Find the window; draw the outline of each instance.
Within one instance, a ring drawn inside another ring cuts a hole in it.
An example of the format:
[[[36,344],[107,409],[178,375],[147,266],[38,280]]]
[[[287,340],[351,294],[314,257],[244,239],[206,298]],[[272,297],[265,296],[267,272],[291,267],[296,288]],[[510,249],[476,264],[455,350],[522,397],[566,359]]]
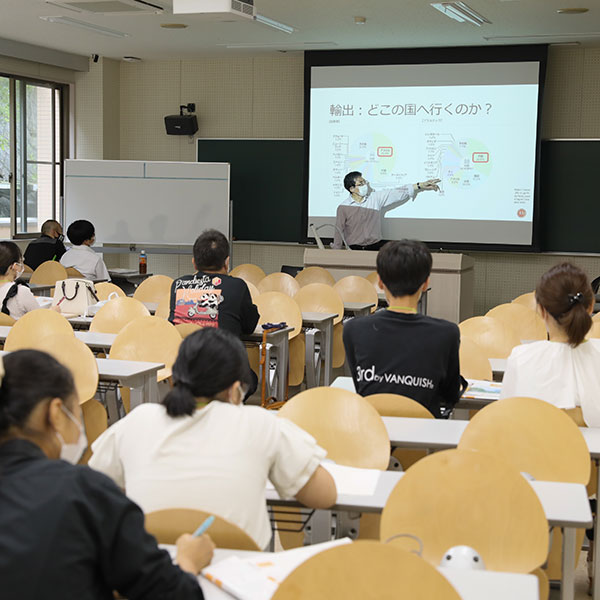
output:
[[[44,220],[60,218],[60,200],[62,193],[62,165],[65,154],[64,137],[66,86],[0,75],[0,238],[27,237],[38,233]]]

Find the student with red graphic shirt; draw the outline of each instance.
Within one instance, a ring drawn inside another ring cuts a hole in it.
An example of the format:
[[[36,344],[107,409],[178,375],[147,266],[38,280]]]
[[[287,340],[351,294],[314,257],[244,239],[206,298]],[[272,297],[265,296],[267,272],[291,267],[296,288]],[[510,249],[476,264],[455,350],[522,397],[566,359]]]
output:
[[[253,333],[260,317],[257,308],[253,303],[245,280],[228,275],[230,258],[229,243],[225,235],[214,229],[204,231],[194,242],[192,263],[196,273],[178,278],[172,283],[169,320],[174,324],[193,323],[205,327],[211,327],[224,329],[239,337],[244,334]],[[250,396],[256,389],[258,379],[252,371],[254,383],[251,384],[246,397]]]
[[[408,396],[423,405],[436,417],[441,417],[441,406],[452,408],[461,395],[461,379],[459,371],[459,330],[456,324],[416,313],[421,293],[428,288],[432,257],[426,246],[417,240],[390,241],[379,251],[376,264],[380,287],[384,290],[389,307],[366,317],[352,319],[344,325],[343,336],[347,359],[357,392],[364,396],[379,393],[390,393]]]

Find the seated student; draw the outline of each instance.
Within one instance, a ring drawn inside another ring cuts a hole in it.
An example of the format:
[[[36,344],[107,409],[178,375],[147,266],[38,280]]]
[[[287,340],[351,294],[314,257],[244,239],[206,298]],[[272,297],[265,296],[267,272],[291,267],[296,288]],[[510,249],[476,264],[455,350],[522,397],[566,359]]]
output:
[[[514,348],[508,359],[502,385],[501,398],[514,397],[532,397],[541,399],[564,409],[581,408],[584,421],[589,426],[600,427],[600,340],[584,339],[592,325],[591,315],[595,298],[586,274],[579,268],[569,263],[562,263],[553,267],[544,274],[538,283],[535,294],[540,313],[546,323],[549,339],[521,345]]]
[[[40,237],[30,242],[26,249],[24,254],[25,264],[34,270],[43,262],[55,260],[60,260],[66,251],[63,241],[64,239],[62,227],[58,221],[52,220],[47,220],[42,224]]]
[[[353,319],[344,325],[343,337],[346,355],[357,393],[364,396],[379,393],[392,393],[406,396],[422,404],[436,417],[441,417],[441,405],[451,408],[460,398],[459,349],[460,338],[458,326],[445,320],[417,314],[417,306],[422,293],[428,286],[433,258],[426,246],[417,240],[389,241],[377,254],[377,269],[380,287],[384,290],[388,304],[387,310],[382,310],[366,317]]]
[[[90,466],[110,476],[146,513],[174,507],[192,508],[214,513],[237,525],[252,537],[260,548],[265,548],[272,537],[265,497],[267,478],[272,482],[282,498],[295,498],[305,505],[314,508],[327,508],[337,500],[335,484],[329,473],[319,465],[326,453],[310,435],[289,421],[260,407],[241,405],[248,376],[247,356],[242,342],[226,330],[206,327],[184,339],[173,367],[174,387],[161,404],[142,404],[103,433],[94,443]]]
[[[169,320],[175,324],[184,323],[195,323],[202,326],[226,329],[238,337],[253,332],[259,319],[258,311],[252,300],[247,286],[244,280],[228,275],[229,267],[229,243],[226,237],[219,231],[212,229],[203,232],[194,242],[192,263],[196,272],[192,275],[181,276],[172,283]]]
[[[28,286],[24,284],[14,283],[21,276],[24,270],[23,257],[19,248],[15,243],[8,241],[2,241],[0,244],[0,299],[1,311],[15,319],[18,319],[28,312],[41,308]]]
[[[102,257],[91,248],[95,242],[95,229],[92,223],[86,220],[77,220],[70,224],[67,230],[67,236],[73,245],[62,257],[60,261],[63,266],[67,268],[72,267],[76,269],[86,278],[92,280],[111,280],[108,271]]]
[[[109,478],[85,466],[75,466],[87,445],[79,404],[71,373],[48,354],[33,350],[20,350],[4,356],[0,389],[0,575],[2,600],[63,600],[67,598],[84,598],[88,600],[105,600],[113,597],[113,589],[131,600],[173,599],[187,600],[204,598],[195,575],[210,562],[214,546],[209,537],[195,538],[187,534],[177,540],[177,567],[173,563],[168,553],[158,548],[155,539],[144,530],[144,516],[140,509],[123,494]]]

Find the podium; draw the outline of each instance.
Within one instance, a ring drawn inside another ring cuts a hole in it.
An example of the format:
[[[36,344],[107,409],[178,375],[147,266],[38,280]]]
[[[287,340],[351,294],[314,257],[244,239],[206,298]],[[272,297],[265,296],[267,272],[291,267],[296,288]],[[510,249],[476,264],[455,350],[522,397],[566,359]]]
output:
[[[458,323],[472,316],[474,311],[474,261],[469,255],[449,253],[432,253],[433,261],[427,305],[427,314],[431,316],[441,318]],[[330,271],[336,281],[349,275],[365,276],[376,269],[376,260],[377,252],[354,250],[323,250],[308,248],[304,254],[304,266],[320,266]]]

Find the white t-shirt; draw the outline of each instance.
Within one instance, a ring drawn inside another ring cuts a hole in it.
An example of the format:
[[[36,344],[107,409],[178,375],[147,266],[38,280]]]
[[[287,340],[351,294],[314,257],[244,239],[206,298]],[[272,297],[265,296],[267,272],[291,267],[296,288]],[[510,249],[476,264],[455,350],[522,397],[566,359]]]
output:
[[[600,427],[600,340],[591,339],[574,348],[565,343],[546,341],[539,341],[515,347],[508,359],[502,385],[501,398],[516,397],[530,397],[542,399],[562,409],[570,409],[581,405],[584,420],[589,427]]]
[[[30,311],[40,308],[40,305],[31,291],[28,287],[19,284],[16,296],[8,300],[7,305],[10,316],[15,319],[18,319]],[[8,282],[0,285],[0,308],[4,300],[7,293],[14,284],[13,282]]]
[[[74,246],[70,249],[61,257],[60,262],[65,268],[73,267],[79,271],[86,278],[92,280],[106,280],[110,281],[110,276],[101,255],[97,253],[88,246],[84,245]]]
[[[164,406],[156,404],[143,404],[108,429],[92,445],[93,453],[89,466],[110,476],[145,513],[170,508],[192,508],[216,514],[236,524],[249,534],[261,548],[265,548],[270,540],[271,532],[265,498],[265,484],[269,478],[282,498],[293,498],[314,473],[326,453],[310,435],[289,421],[257,406],[238,406],[218,401],[213,401],[191,416],[169,417]]]

